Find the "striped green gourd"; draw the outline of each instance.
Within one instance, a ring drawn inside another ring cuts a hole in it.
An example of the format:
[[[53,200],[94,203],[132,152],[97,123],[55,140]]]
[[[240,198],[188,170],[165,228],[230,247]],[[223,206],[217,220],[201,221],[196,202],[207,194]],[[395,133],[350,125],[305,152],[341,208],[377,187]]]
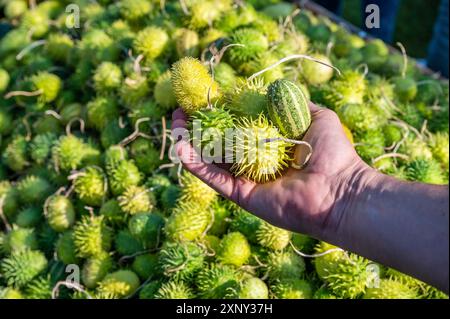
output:
[[[279,129],[284,136],[288,138],[295,139],[302,137],[310,125],[311,123],[311,116],[308,104],[308,99],[300,87],[291,81],[283,79],[279,79],[271,83],[268,88],[267,93],[268,105],[267,103],[268,113],[271,120]]]

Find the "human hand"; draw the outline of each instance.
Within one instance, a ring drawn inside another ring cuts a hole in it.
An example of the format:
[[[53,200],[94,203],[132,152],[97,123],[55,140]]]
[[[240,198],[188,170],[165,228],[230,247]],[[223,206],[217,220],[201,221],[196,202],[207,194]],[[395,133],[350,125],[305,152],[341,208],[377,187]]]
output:
[[[225,169],[214,164],[192,161],[198,155],[188,141],[182,140],[175,145],[175,150],[184,167],[211,187],[224,196],[250,212],[279,227],[306,234],[325,240],[329,237],[331,233],[336,233],[348,207],[364,183],[368,172],[373,171],[359,157],[344,132],[341,124],[336,114],[330,110],[309,103],[312,116],[312,123],[303,139],[313,147],[313,153],[306,167],[301,170],[290,168],[274,181],[263,184],[258,184],[241,177],[234,177]],[[173,114],[172,129],[185,128],[187,119],[182,110],[178,109]]]

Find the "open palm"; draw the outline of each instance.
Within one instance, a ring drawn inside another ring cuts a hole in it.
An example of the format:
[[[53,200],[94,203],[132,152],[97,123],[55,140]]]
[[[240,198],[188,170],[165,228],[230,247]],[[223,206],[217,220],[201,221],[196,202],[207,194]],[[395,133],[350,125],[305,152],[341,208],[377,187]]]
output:
[[[312,115],[312,123],[303,140],[311,144],[314,151],[306,167],[301,170],[290,168],[279,178],[274,181],[263,184],[258,184],[241,177],[233,177],[229,171],[214,164],[200,163],[191,160],[197,155],[189,142],[182,140],[176,144],[176,153],[186,169],[199,178],[225,197],[247,210],[275,225],[287,229],[315,236],[324,237],[326,232],[331,228],[336,228],[344,214],[347,202],[346,191],[364,170],[369,168],[359,157],[344,132],[337,115],[333,112],[310,103],[310,108]],[[187,117],[180,108],[173,113],[172,129],[186,127]]]

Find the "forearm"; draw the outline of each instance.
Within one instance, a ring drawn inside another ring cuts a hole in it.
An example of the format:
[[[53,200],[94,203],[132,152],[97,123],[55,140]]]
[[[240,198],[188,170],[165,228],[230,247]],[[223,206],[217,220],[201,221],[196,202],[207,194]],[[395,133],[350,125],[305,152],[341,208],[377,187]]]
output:
[[[448,186],[437,186],[418,183],[403,182],[368,169],[358,182],[360,184],[353,197],[349,199],[345,212],[343,212],[335,238],[337,244],[349,250],[385,265],[411,275],[447,292],[449,287],[449,201]]]

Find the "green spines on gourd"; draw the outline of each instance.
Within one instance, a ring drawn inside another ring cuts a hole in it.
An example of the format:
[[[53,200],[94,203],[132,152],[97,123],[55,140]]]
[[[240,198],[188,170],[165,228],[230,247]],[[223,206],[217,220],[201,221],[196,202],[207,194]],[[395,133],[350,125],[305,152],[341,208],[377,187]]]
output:
[[[127,297],[132,295],[140,287],[140,282],[138,276],[133,272],[129,270],[119,270],[109,274],[104,277],[104,278],[99,284],[97,291],[101,297],[111,298],[116,299]]]
[[[169,42],[169,37],[167,33],[164,29],[157,27],[147,27],[136,34],[133,44],[134,48],[138,54],[142,54],[146,59],[151,60],[155,59],[162,54]]]
[[[272,251],[268,253],[267,260],[267,265],[269,273],[269,278],[271,281],[282,280],[293,278],[300,278],[305,271],[306,267],[305,263],[302,257],[297,255],[293,250],[286,250],[284,251]]]
[[[346,71],[339,77],[333,80],[325,89],[325,97],[326,105],[336,110],[340,107],[347,104],[363,104],[366,93],[367,88],[367,84],[364,75],[356,71]]]
[[[52,150],[52,158],[54,163],[57,170],[68,171],[82,168],[84,166],[87,164],[96,162],[100,156],[100,152],[95,148],[81,139],[73,135],[69,135],[65,136],[61,136],[58,141],[54,146]]]
[[[145,187],[137,186],[130,186],[118,198],[119,204],[122,210],[126,213],[132,215],[140,213],[151,212],[155,205],[155,198],[152,192]]]
[[[105,128],[107,124],[117,118],[119,113],[117,104],[116,99],[111,96],[105,96],[101,97],[98,97],[87,104],[87,124],[92,127],[98,130],[101,130]],[[104,80],[102,83],[104,84]]]
[[[75,192],[80,200],[87,205],[92,206],[101,206],[105,199],[108,193],[108,187],[107,183],[106,176],[102,169],[98,167],[94,166],[87,166],[84,170],[77,174],[75,179],[73,183]]]
[[[282,170],[286,168],[290,159],[288,149],[291,144],[277,138],[283,138],[277,128],[270,123],[267,118],[262,115],[254,120],[249,120],[244,118],[240,119],[236,125],[237,132],[235,136],[236,140],[234,144],[233,157],[226,160],[230,163],[233,163],[231,170],[236,176],[243,176],[251,180],[259,183],[263,183],[274,179],[281,174]],[[276,139],[268,143],[268,139]]]
[[[190,203],[195,203],[199,206],[204,207],[209,207],[217,197],[216,191],[214,190],[194,175],[187,171],[183,171],[180,180],[182,187],[181,196],[180,198],[181,202]]]
[[[157,248],[164,224],[164,220],[162,216],[157,213],[138,213],[130,218],[128,222],[128,229],[132,235],[134,237],[142,242],[144,247],[150,249]]]
[[[271,290],[276,298],[281,299],[311,299],[313,295],[313,289],[311,284],[307,281],[303,279],[291,278],[293,279],[282,280],[278,281],[271,286]]]
[[[53,133],[46,133],[44,134],[40,134],[35,136],[31,142],[29,146],[30,152],[30,156],[37,164],[42,165],[48,160],[51,155],[52,148],[57,140],[57,135]]]
[[[153,299],[190,299],[194,298],[194,293],[191,288],[185,282],[181,281],[168,281],[170,282],[163,283],[159,289],[155,293]]]
[[[176,31],[176,41],[175,45],[178,58],[182,58],[186,56],[197,57],[199,54],[199,37],[196,31],[185,29],[181,29]]]
[[[244,116],[250,118],[256,119],[261,113],[265,113],[267,110],[267,101],[266,94],[267,90],[263,82],[256,80],[249,82],[247,81],[238,83],[233,90],[230,90],[227,95],[227,101],[226,108],[230,109],[234,113],[239,116]]]
[[[196,283],[201,297],[208,299],[215,299],[232,298],[239,287],[240,278],[241,276],[231,265],[211,264],[209,266],[201,270],[196,278]]]
[[[230,64],[236,67],[240,67],[242,64],[258,58],[262,54],[268,49],[269,43],[267,37],[262,33],[254,29],[248,28],[236,29],[230,36],[231,43],[241,44],[244,46],[235,46],[229,49],[229,54]]]
[[[102,216],[83,216],[81,220],[74,225],[73,232],[73,237],[77,256],[83,258],[94,256],[110,249],[112,237],[112,232],[110,228],[106,226]]]
[[[159,76],[156,82],[154,89],[154,96],[155,100],[160,106],[166,110],[171,110],[177,105],[177,101],[174,92],[171,80],[171,71],[167,71]]]
[[[120,195],[130,187],[139,185],[142,179],[142,175],[139,171],[133,160],[124,160],[113,166],[107,169],[108,179],[111,190],[114,195]]]
[[[148,96],[150,92],[150,88],[148,83],[146,77],[140,74],[134,73],[124,79],[123,83],[119,90],[119,95],[122,102],[125,106],[131,109],[135,108],[141,102]]]
[[[13,227],[6,235],[4,239],[3,245],[3,250],[8,253],[12,253],[27,250],[35,250],[38,248],[38,244],[37,237],[35,231],[31,228],[27,228]]]
[[[133,158],[136,165],[142,173],[146,174],[150,174],[160,166],[162,162],[160,158],[160,150],[157,149],[152,142],[146,139],[142,138],[138,138],[131,144],[130,149],[130,154]]]
[[[55,195],[46,199],[46,206],[45,204],[46,212],[46,217],[49,224],[55,231],[60,232],[64,231],[70,228],[74,224],[75,220],[75,211],[73,206],[71,202],[67,197],[60,195]]]
[[[248,240],[252,243],[258,243],[257,232],[260,227],[264,221],[258,217],[246,211],[240,209],[236,212],[235,212],[230,224],[230,231],[237,231],[245,235]]]
[[[45,72],[41,72],[29,78],[33,86],[34,91],[40,91],[40,95],[38,97],[38,102],[43,104],[53,102],[57,97],[62,87],[62,82],[60,78],[56,75],[51,73]]]
[[[189,281],[193,280],[194,276],[203,268],[205,255],[204,249],[195,243],[187,242],[181,242],[167,243],[164,245],[159,253],[158,263],[163,274],[168,277],[176,280]]]
[[[93,78],[95,88],[97,92],[102,93],[110,91],[116,89],[121,86],[122,78],[122,72],[119,66],[110,62],[104,62],[99,65],[95,71]]]
[[[29,165],[28,150],[28,143],[27,138],[21,135],[16,135],[7,146],[2,155],[3,161],[12,171],[18,172],[22,171]]]
[[[58,62],[64,62],[68,61],[71,51],[74,46],[74,42],[70,36],[66,34],[62,33],[51,33],[48,37],[45,45],[45,49],[50,58]]]
[[[191,202],[179,202],[168,219],[165,226],[165,233],[170,239],[178,241],[192,241],[202,236],[211,222],[211,212],[203,207]]]
[[[56,243],[55,247],[55,251],[58,258],[60,260],[66,265],[71,264],[77,264],[80,260],[76,254],[76,248],[74,240],[73,231],[69,230],[61,234]]]
[[[423,159],[418,158],[406,164],[406,176],[409,180],[414,181],[419,181],[424,183],[433,184],[437,184],[441,185],[447,182],[444,178],[444,174],[442,169],[439,163],[431,158],[431,160]]]
[[[264,247],[274,250],[282,250],[287,247],[290,241],[291,237],[291,233],[288,231],[277,227],[270,224],[264,221],[260,226],[256,233],[256,236],[259,244]]]
[[[443,168],[448,170],[449,164],[449,134],[446,132],[437,132],[430,137],[430,144],[431,150],[435,159],[439,161],[442,164]]]
[[[417,292],[401,282],[390,279],[380,279],[378,287],[372,287],[367,289],[364,295],[364,299],[417,299],[418,297]]]
[[[289,138],[296,139],[302,137],[309,127],[311,123],[311,114],[308,105],[308,101],[303,91],[294,83],[290,81],[282,79],[283,80],[278,80],[270,84],[267,91],[268,107],[268,113],[272,121],[284,136]]]
[[[19,181],[16,185],[20,201],[24,204],[35,203],[42,203],[51,192],[52,188],[51,184],[45,179],[37,175],[27,175]]]
[[[375,110],[368,105],[362,104],[347,104],[340,107],[337,111],[339,117],[343,123],[345,125],[353,132],[361,132],[375,129],[379,127],[379,123],[377,114]]]
[[[145,0],[123,0],[118,3],[119,11],[121,16],[128,21],[133,23],[137,22],[142,19],[150,13],[152,9],[152,2]]]
[[[240,299],[269,299],[269,290],[265,282],[259,278],[255,277],[251,277],[243,280],[238,289],[236,297]]]
[[[97,255],[91,257],[87,259],[83,265],[81,275],[81,280],[85,287],[92,289],[96,287],[101,280],[109,273],[113,266],[113,261],[110,253],[102,252]]]
[[[115,225],[121,225],[125,223],[126,217],[121,208],[118,201],[115,199],[110,199],[103,204],[100,209],[99,212],[100,215],[104,216],[105,220],[108,224]]]
[[[248,259],[250,258],[251,252],[250,246],[245,236],[238,232],[232,232],[225,235],[221,240],[217,253],[217,258],[221,263],[226,264],[233,265],[239,267],[247,263]]]
[[[23,250],[11,254],[0,262],[0,270],[8,286],[17,287],[23,287],[46,269],[48,263],[46,258],[42,252],[34,250]]]
[[[155,277],[160,274],[159,262],[158,264],[159,259],[157,254],[146,253],[148,254],[142,254],[136,257],[133,261],[131,267],[134,272],[139,276],[141,280],[146,280],[153,276]]]
[[[417,93],[417,85],[414,79],[408,77],[404,78],[400,78],[396,78],[393,83],[394,85],[394,89],[395,93],[399,100],[403,101],[404,102],[410,101],[414,99]]]
[[[357,135],[356,140],[357,143],[356,150],[361,157],[366,161],[369,162],[374,159],[384,154],[385,153],[385,149],[386,144],[382,130],[374,129],[376,130],[369,130]]]
[[[218,84],[213,80],[206,67],[197,59],[190,57],[186,57],[173,64],[171,72],[171,77],[172,85],[177,102],[183,109],[186,113],[190,114],[207,106],[208,104],[208,92],[212,104],[219,96],[219,91]]]

